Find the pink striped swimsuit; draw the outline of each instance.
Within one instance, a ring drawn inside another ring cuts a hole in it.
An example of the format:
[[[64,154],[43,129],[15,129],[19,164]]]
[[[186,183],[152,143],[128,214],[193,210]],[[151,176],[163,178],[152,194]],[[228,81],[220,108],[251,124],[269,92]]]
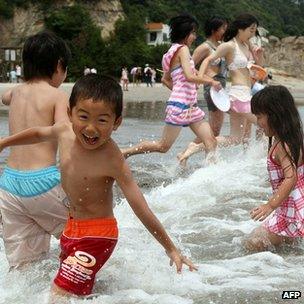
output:
[[[282,202],[281,206],[276,209],[272,216],[263,223],[264,227],[269,231],[278,235],[295,238],[296,237],[304,237],[304,163],[297,168],[298,179],[294,188],[291,192],[286,200]],[[282,167],[276,163],[273,157],[273,152],[277,146],[276,144],[269,154],[267,161],[267,167],[269,174],[270,180],[274,194],[276,192],[283,181],[284,180],[284,176]]]
[[[170,64],[173,57],[180,48],[185,45],[179,44],[172,44],[168,52],[163,55],[162,64],[163,70],[166,72],[171,72],[171,77],[173,82],[173,86],[171,94],[167,102],[165,122],[172,125],[179,126],[188,126],[193,123],[200,121],[204,118],[205,114],[197,105],[197,87],[195,83],[190,82],[186,80],[183,70],[181,66],[176,67],[170,71]],[[190,56],[190,63],[194,74],[195,71],[194,60]]]

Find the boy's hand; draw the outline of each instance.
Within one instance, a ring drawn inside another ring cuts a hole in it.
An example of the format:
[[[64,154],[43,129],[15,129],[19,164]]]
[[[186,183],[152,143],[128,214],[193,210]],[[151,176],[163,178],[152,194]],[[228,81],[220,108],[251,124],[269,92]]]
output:
[[[268,202],[267,204],[263,204],[258,207],[253,209],[250,211],[250,215],[253,220],[258,221],[256,220],[262,221],[272,213],[274,209],[273,208]]]
[[[168,256],[170,259],[170,266],[172,266],[174,262],[175,266],[176,264],[177,273],[181,273],[183,263],[184,264],[188,266],[190,271],[196,270],[197,271],[198,269],[191,261],[184,256],[182,256],[178,250],[174,250],[170,252],[166,252]]]

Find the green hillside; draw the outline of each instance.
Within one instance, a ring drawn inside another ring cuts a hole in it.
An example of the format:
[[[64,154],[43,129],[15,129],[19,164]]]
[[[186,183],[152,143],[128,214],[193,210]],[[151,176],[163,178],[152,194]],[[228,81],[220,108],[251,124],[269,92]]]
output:
[[[206,19],[215,14],[223,15],[231,20],[237,15],[244,12],[252,13],[260,20],[260,24],[269,30],[270,34],[280,37],[299,35],[304,35],[304,0],[242,0],[238,1],[226,0],[121,0],[126,17],[124,20],[117,20],[114,33],[104,42],[100,36],[100,29],[95,25],[86,8],[82,5],[86,0],[78,0],[74,6],[63,7],[57,10],[52,9],[53,1],[49,0],[0,0],[0,16],[8,19],[12,17],[14,6],[25,7],[31,2],[39,5],[44,12],[46,28],[50,29],[66,40],[72,51],[73,60],[68,70],[68,79],[72,81],[83,75],[84,66],[94,67],[100,72],[119,77],[123,66],[130,68],[134,66],[144,66],[145,62],[160,68],[162,55],[169,46],[163,45],[154,47],[146,45],[146,32],[144,27],[145,21],[166,23],[173,16],[185,12],[189,13],[195,16],[202,26]],[[196,44],[204,39],[201,27]]]
[[[304,0],[242,0],[177,0],[123,0],[122,3],[127,15],[137,10],[143,16],[147,16],[150,21],[155,21],[166,22],[173,16],[182,12],[187,12],[194,15],[202,25],[206,19],[212,15],[217,14],[225,16],[231,20],[240,13],[246,12],[255,15],[263,26],[269,30],[271,34],[281,37],[288,36],[295,36],[304,35]]]

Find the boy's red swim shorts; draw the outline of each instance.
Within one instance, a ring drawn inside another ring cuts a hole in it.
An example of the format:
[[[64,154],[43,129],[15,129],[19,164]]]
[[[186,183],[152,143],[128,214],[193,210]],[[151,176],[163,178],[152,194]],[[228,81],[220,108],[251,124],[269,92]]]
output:
[[[114,250],[118,237],[118,230],[117,223],[115,218],[101,218],[85,220],[81,219],[70,219],[68,220],[60,240],[61,249],[60,262],[60,268],[54,280],[56,285],[70,293],[81,296],[91,294],[96,274],[109,258]]]

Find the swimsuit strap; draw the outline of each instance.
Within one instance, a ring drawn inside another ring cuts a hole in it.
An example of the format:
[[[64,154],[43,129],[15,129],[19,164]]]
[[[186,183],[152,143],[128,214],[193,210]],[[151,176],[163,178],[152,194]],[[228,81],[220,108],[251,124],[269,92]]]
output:
[[[273,145],[270,150],[269,158],[274,164],[279,166],[279,164],[277,164],[274,160],[273,155],[274,151],[280,142],[279,140],[278,142]]]
[[[207,40],[203,43],[206,43],[214,52],[216,49],[216,47],[208,40]]]

